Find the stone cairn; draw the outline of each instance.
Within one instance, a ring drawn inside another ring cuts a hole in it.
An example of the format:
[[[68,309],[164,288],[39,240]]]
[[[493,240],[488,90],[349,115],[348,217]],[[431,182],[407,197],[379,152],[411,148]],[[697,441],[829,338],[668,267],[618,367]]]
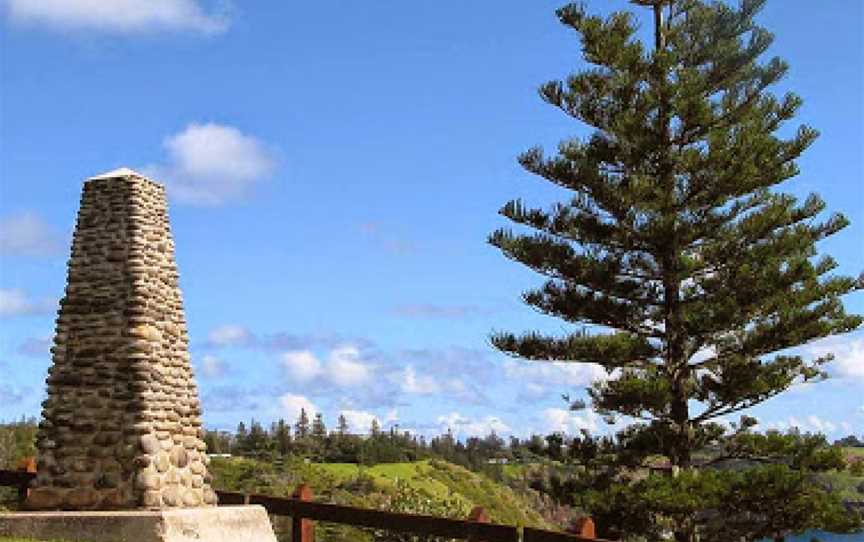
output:
[[[84,185],[69,265],[65,296],[60,300],[52,357],[38,438],[38,472],[26,502],[34,510],[91,510],[158,509],[215,505],[218,499],[210,486],[198,395],[190,364],[187,331],[178,280],[164,187],[125,167],[87,180]]]

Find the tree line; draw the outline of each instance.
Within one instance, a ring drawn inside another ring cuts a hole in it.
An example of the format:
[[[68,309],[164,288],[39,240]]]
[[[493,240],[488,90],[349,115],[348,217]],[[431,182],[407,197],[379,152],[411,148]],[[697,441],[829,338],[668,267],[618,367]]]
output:
[[[483,437],[471,436],[464,439],[457,439],[451,430],[429,438],[392,427],[384,431],[376,418],[365,433],[352,433],[345,415],[339,414],[335,428],[328,429],[320,412],[311,418],[303,408],[294,423],[281,418],[271,423],[269,429],[255,419],[239,423],[235,431],[207,430],[204,438],[211,454],[227,454],[273,460],[289,455],[302,457],[317,462],[353,463],[366,465],[413,461],[436,458],[499,477],[500,465],[511,462],[528,462],[539,458],[557,456],[557,449],[564,440],[560,435],[539,436],[535,435],[525,439],[511,437],[507,440],[493,432]]]

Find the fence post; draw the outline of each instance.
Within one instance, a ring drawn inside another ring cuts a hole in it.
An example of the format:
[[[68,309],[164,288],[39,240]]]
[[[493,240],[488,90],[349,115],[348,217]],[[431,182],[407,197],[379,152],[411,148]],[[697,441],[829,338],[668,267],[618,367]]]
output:
[[[484,508],[480,506],[475,506],[470,513],[467,519],[472,522],[481,523],[490,523],[490,518]],[[471,542],[486,542],[477,537],[472,537],[468,539]]]
[[[590,516],[584,516],[577,519],[569,531],[584,538],[592,539],[596,538],[596,529],[593,520]]]
[[[18,467],[19,471],[36,474],[37,470],[37,465],[35,457],[26,457],[19,462]],[[18,488],[19,503],[23,504],[29,495],[29,483],[22,485]]]
[[[314,542],[314,525],[313,521],[302,517],[295,513],[292,517],[292,542]],[[294,491],[293,498],[302,501],[311,501],[313,496],[311,488],[307,484],[302,484]]]

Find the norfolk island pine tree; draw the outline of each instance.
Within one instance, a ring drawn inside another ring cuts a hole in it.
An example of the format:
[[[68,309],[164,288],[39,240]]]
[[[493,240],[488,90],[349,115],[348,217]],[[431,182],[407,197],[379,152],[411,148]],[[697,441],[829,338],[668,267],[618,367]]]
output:
[[[524,169],[573,193],[571,199],[547,209],[530,208],[517,199],[506,204],[500,214],[534,232],[516,233],[503,227],[490,235],[489,242],[511,258],[547,277],[542,287],[523,293],[523,301],[539,311],[574,324],[603,325],[605,332],[576,331],[560,338],[537,333],[494,332],[490,341],[501,351],[526,360],[601,364],[610,376],[588,389],[593,408],[606,418],[623,415],[641,421],[620,434],[621,445],[631,457],[661,454],[669,459],[676,474],[653,494],[644,486],[639,494],[615,487],[606,497],[632,509],[630,524],[659,534],[665,524],[681,542],[707,537],[712,509],[716,518],[724,498],[759,493],[731,474],[699,471],[692,453],[725,437],[717,418],[739,413],[785,391],[796,383],[824,379],[830,355],[809,359],[788,350],[816,339],[855,330],[864,319],[845,313],[841,297],[864,288],[864,275],[854,278],[831,274],[838,264],[829,256],[818,257],[815,243],[842,230],[849,222],[839,213],[824,218],[825,203],[814,193],[801,202],[777,186],[799,173],[795,161],[817,138],[816,130],[802,125],[794,136],[784,140],[775,133],[795,115],[802,101],[792,93],[776,98],[767,89],[783,77],[788,66],[778,58],[760,61],[774,38],[753,21],[766,0],[742,0],[738,6],[699,0],[632,0],[654,11],[654,43],[647,47],[635,37],[637,26],[631,13],[614,13],[606,19],[587,15],[582,5],[570,4],[556,11],[561,22],[581,35],[583,53],[592,68],[539,88],[542,99],[595,130],[589,138],[565,140],[551,158],[535,147],[518,158]],[[799,491],[800,505],[788,513],[780,506],[755,514],[736,531],[716,536],[773,537],[815,526],[855,525],[826,495],[808,492],[800,471],[776,465],[760,470],[754,478]],[[749,439],[755,452],[766,442],[746,435],[754,420],[744,417],[735,434]],[[837,461],[813,461],[807,465],[829,468]]]

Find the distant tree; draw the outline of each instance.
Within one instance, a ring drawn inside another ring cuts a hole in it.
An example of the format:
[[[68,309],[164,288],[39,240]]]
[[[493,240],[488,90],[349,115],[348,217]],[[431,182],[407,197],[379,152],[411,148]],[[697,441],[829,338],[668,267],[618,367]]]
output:
[[[853,435],[849,435],[836,441],[835,444],[839,446],[856,447],[864,447],[864,441]]]
[[[480,445],[479,454],[483,460],[493,459],[502,459],[505,455],[505,441],[493,431],[481,440]]]
[[[392,463],[403,462],[407,460],[407,455],[404,449],[390,439],[386,438],[368,438],[363,441],[360,447],[359,454],[359,462],[369,466],[382,463]]]
[[[454,461],[456,452],[456,441],[450,428],[447,431],[444,435],[434,437],[430,443],[430,450],[437,456],[449,461]]]
[[[207,448],[207,453],[214,454],[225,453],[222,450],[218,437],[218,431],[212,430],[206,430],[204,437],[204,442]]]
[[[377,418],[373,418],[370,427],[370,436],[374,438],[379,436],[381,432],[381,428]]]
[[[291,450],[291,441],[290,426],[286,423],[284,419],[280,418],[275,424],[273,430],[273,438],[275,442],[276,451],[277,451],[279,455],[287,455]]]
[[[246,438],[246,443],[244,447],[247,453],[254,455],[260,455],[268,453],[272,449],[270,437],[259,421],[252,419],[250,423],[250,427],[248,435]]]
[[[721,493],[738,487],[720,475],[698,477],[693,453],[723,438],[723,428],[713,422],[779,395],[795,383],[821,380],[830,355],[809,359],[787,352],[793,346],[860,327],[863,318],[846,314],[840,297],[864,288],[864,280],[832,274],[838,265],[831,257],[816,258],[816,243],[842,230],[849,222],[839,213],[820,221],[826,204],[814,193],[801,202],[775,187],[798,173],[795,161],[818,136],[814,129],[802,126],[789,140],[775,134],[782,124],[794,117],[802,101],[790,92],[779,99],[765,91],[785,75],[787,64],[776,58],[759,63],[774,38],[753,21],[766,0],[741,0],[737,9],[717,0],[632,0],[653,10],[654,43],[651,49],[638,40],[634,15],[620,12],[605,18],[588,16],[581,5],[571,4],[557,10],[560,21],[581,35],[583,53],[592,68],[540,88],[542,99],[595,130],[589,138],[563,141],[554,157],[534,148],[519,157],[523,168],[571,192],[571,198],[547,210],[530,208],[517,199],[503,206],[501,215],[535,232],[522,235],[500,228],[488,240],[508,257],[548,277],[541,288],[524,293],[523,300],[539,311],[575,324],[602,326],[599,334],[584,328],[562,338],[535,333],[495,333],[491,340],[500,351],[529,360],[600,364],[610,375],[588,390],[595,410],[606,418],[625,415],[641,421],[624,436],[628,462],[658,454],[671,461],[673,478],[653,480],[658,490],[634,492],[624,485],[610,486],[602,507],[617,507],[622,530],[670,524],[678,542],[695,542],[711,510],[726,502]],[[807,494],[786,495],[817,523],[831,524]],[[779,487],[804,491],[781,468],[753,472],[765,484],[773,475]],[[808,523],[789,519],[789,527]],[[771,510],[768,500],[760,510]]]
[[[241,454],[248,452],[248,432],[243,421],[239,422],[235,433],[234,444],[232,451],[232,453]]]
[[[325,424],[323,420],[323,416],[321,413],[317,413],[312,424],[311,432],[311,436],[319,442],[323,442],[327,436],[327,432]]]
[[[337,422],[337,433],[341,438],[348,434],[349,430],[348,422],[344,414],[340,413]]]
[[[546,443],[545,448],[546,454],[550,459],[558,461],[563,460],[565,453],[564,435],[559,432],[548,434],[545,438]]]
[[[545,440],[542,436],[534,434],[529,439],[523,446],[532,454],[536,456],[541,456],[545,454],[546,446]]]
[[[297,439],[304,439],[308,437],[310,433],[310,424],[309,420],[308,415],[305,410],[306,409],[302,407],[300,413],[296,422],[294,431]]]

